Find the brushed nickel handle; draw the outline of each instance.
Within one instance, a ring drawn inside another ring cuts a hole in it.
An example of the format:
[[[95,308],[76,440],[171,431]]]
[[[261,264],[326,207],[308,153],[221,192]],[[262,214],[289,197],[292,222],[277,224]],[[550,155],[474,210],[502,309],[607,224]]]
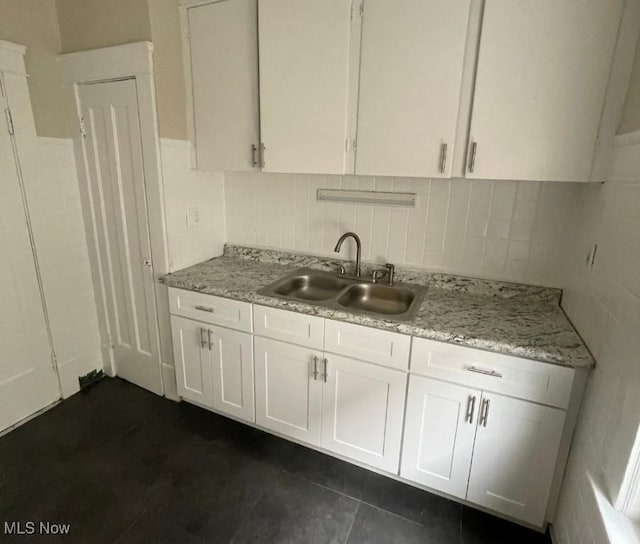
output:
[[[475,410],[476,396],[471,394],[468,398],[467,406],[467,410],[465,418],[465,422],[470,422],[468,423],[473,424],[473,418]]]
[[[448,147],[447,143],[442,143],[441,145],[440,154],[439,169],[439,173],[444,174],[446,170],[447,153]]]
[[[261,168],[264,168],[265,166],[265,156],[266,146],[261,141],[260,146],[260,164]]]
[[[314,356],[314,360],[313,377],[316,382],[318,378],[318,357],[316,356]]]
[[[211,313],[214,313],[214,308],[205,306],[197,305],[196,304],[195,309],[198,310],[203,311]]]
[[[252,143],[251,148],[251,154],[252,158],[251,165],[254,168],[258,166],[257,153],[258,149],[256,145]]]
[[[482,404],[481,413],[479,421],[479,424],[484,427],[488,426],[487,425],[490,403],[490,399],[483,399]]]
[[[474,366],[471,366],[466,368],[467,371],[476,373],[489,376],[498,378],[502,378],[503,376],[504,375],[494,370],[489,370],[478,368]]]
[[[323,380],[325,384],[327,382],[328,374],[328,362],[327,358],[325,358],[323,359],[324,365],[324,371]]]
[[[203,348],[207,347],[207,337],[205,336],[206,330],[207,329],[201,328],[200,329],[201,343],[201,347]]]
[[[471,173],[473,173],[475,169],[476,156],[477,152],[477,148],[478,144],[474,141],[471,145],[470,156],[468,170]]]
[[[210,329],[208,329],[208,348],[211,352],[213,343],[212,340],[212,332],[214,332]]]

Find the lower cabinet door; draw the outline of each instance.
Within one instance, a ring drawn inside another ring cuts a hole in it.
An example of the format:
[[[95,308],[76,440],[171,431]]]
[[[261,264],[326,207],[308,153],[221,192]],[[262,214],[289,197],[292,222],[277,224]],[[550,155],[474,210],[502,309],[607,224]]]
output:
[[[494,394],[483,393],[467,497],[470,501],[536,526],[543,525],[547,503],[565,418],[564,411]]]
[[[256,423],[264,427],[313,445],[320,445],[321,437],[322,393],[322,379],[320,371],[322,360],[322,352],[256,336],[254,342],[255,375],[256,385]]]
[[[397,474],[399,462],[407,374],[403,372],[352,359],[330,354],[325,354],[322,367],[322,378],[324,382],[323,397],[323,414],[322,447],[380,469]]]
[[[171,323],[177,386],[178,393],[182,397],[208,407],[213,407],[213,372],[208,345],[208,331],[209,325],[176,316],[171,316]]]
[[[247,421],[255,422],[254,402],[254,383],[252,338],[251,334],[218,327],[210,327],[212,335],[210,345],[213,373],[213,407],[217,410]]]
[[[400,476],[459,498],[465,499],[473,451],[479,405],[481,398],[481,391],[412,375],[410,380],[405,422],[402,462]]]

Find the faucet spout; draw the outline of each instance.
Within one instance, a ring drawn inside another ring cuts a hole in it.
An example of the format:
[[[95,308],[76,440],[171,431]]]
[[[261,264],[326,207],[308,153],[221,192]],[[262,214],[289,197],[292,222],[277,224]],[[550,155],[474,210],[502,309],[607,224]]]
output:
[[[359,237],[356,233],[352,232],[347,232],[342,235],[339,239],[335,247],[334,251],[339,254],[343,241],[349,237],[353,238],[356,244],[356,268],[355,275],[360,278],[361,274],[361,241]]]

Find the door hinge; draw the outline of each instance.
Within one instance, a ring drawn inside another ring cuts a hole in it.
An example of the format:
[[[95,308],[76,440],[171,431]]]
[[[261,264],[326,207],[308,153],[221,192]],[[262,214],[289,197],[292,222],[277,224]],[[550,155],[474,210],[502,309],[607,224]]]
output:
[[[84,117],[80,117],[79,121],[80,131],[82,137],[86,138],[86,129],[85,124]]]
[[[350,19],[353,20],[354,14],[354,4],[352,1],[350,9]]]
[[[364,13],[364,0],[362,0],[359,7],[359,13],[361,18],[363,17]]]
[[[112,335],[110,332],[107,335],[108,344],[108,348],[111,350],[113,350],[114,349],[114,345]]]
[[[5,108],[5,115],[7,124],[7,128],[9,135],[14,135],[14,128],[11,111],[9,108]]]

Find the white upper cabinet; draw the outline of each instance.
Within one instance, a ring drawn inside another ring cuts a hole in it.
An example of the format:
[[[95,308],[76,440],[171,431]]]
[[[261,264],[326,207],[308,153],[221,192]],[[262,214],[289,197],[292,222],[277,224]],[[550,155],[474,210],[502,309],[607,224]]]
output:
[[[575,181],[589,181],[592,163],[623,0],[486,0],[478,61],[467,164],[467,176],[473,178]]]
[[[260,0],[259,6],[260,111],[262,140],[265,147],[263,170],[274,172],[332,173],[339,174],[345,173],[347,155],[350,39],[351,35],[351,0],[302,1],[298,0]]]
[[[188,40],[190,57],[187,65],[191,71],[191,76],[186,79],[191,82],[193,106],[192,128],[195,136],[197,165],[201,170],[250,170],[258,166],[259,128],[257,11],[257,0],[221,0],[213,3],[187,8]]]
[[[470,0],[364,0],[362,30],[357,129],[356,173],[366,175],[414,176],[419,177],[450,177],[459,108],[466,40],[469,23]]]

